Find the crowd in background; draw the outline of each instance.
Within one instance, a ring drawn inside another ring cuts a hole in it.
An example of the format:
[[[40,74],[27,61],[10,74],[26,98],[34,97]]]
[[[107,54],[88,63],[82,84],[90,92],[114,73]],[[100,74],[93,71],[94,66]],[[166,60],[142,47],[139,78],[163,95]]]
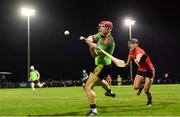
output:
[[[82,79],[76,80],[58,80],[49,79],[42,81],[45,82],[45,86],[43,87],[67,87],[78,86],[82,86]],[[30,87],[28,82],[23,81],[21,82],[8,81],[8,79],[4,78],[0,78],[0,88],[13,88],[24,87],[22,88]],[[169,75],[167,74],[163,74],[161,78],[158,78],[154,80],[154,84],[180,84],[180,78],[175,77],[177,78],[169,77]],[[117,79],[119,78],[112,78],[111,85],[130,85],[134,82],[129,78],[123,78],[120,80]]]

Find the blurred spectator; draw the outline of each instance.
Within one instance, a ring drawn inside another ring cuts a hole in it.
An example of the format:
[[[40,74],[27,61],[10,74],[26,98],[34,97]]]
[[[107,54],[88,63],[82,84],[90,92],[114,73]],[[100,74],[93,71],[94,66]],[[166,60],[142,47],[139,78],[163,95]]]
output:
[[[118,74],[117,80],[118,86],[122,85],[122,77],[119,75]]]
[[[107,75],[106,79],[105,79],[108,83],[111,87],[112,81],[112,77],[109,75]]]
[[[87,75],[85,68],[83,71],[82,81],[82,85],[85,90],[85,85],[87,81],[88,77],[88,73]]]
[[[163,74],[163,84],[166,84],[171,83],[171,80],[168,73],[164,73],[166,74]]]

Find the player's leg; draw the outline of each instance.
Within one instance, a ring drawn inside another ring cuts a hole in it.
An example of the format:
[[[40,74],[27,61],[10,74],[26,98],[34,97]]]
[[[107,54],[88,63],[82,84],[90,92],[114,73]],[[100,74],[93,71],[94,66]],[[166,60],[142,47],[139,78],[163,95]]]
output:
[[[103,79],[104,80],[99,80],[99,82],[97,83],[101,84],[102,88],[106,89],[104,90],[109,90],[110,88],[110,86],[107,81]]]
[[[98,77],[101,81],[101,86],[106,90],[105,95],[108,96],[115,97],[116,96],[114,92],[112,91],[110,86],[108,82],[105,80],[104,80],[110,73],[111,75],[111,65],[107,65],[105,66],[104,66],[100,73],[99,72]]]
[[[109,82],[110,88],[112,85],[112,81]]]
[[[39,87],[43,87],[44,83],[45,82],[41,83],[38,81],[37,86]]]
[[[105,95],[108,96],[115,97],[117,95],[112,91],[110,86],[106,80],[101,80],[101,86],[106,90]]]
[[[85,82],[83,82],[82,84],[84,91],[85,89]]]
[[[152,95],[150,91],[151,86],[153,81],[153,78],[150,78],[146,77],[145,80],[144,90],[147,96],[147,106],[151,106],[152,104]]]
[[[30,83],[33,93],[34,95],[35,93],[35,83],[33,82]]]
[[[142,83],[144,79],[144,77],[140,75],[136,75],[133,83],[134,89],[136,90],[136,94],[139,95],[140,95],[143,88],[143,84]]]
[[[85,90],[85,84],[86,86],[87,79],[84,79],[82,82],[83,89]]]
[[[86,93],[90,106],[91,110],[90,111],[87,115],[96,115],[97,114],[96,103],[96,95],[94,91],[93,92],[93,87],[96,83],[98,80],[98,78],[95,74],[91,73],[90,73],[89,77],[86,83],[85,88]]]
[[[152,95],[150,91],[151,86],[153,82],[155,75],[155,70],[154,69],[152,70],[148,70],[147,73],[147,78],[146,76],[145,81],[144,90],[147,96],[147,106],[151,106],[152,104]]]
[[[111,87],[111,81],[107,81],[110,87]]]
[[[118,80],[118,86],[122,85],[121,84],[120,80],[119,82]]]
[[[97,75],[100,80],[99,79],[97,83],[100,84],[101,84],[102,88],[104,88],[106,90],[105,95],[108,96],[115,97],[116,95],[111,89],[110,85],[109,84],[106,80],[104,80],[110,73],[111,75],[111,65],[106,65],[106,67],[105,65],[101,71],[100,71],[98,75]]]

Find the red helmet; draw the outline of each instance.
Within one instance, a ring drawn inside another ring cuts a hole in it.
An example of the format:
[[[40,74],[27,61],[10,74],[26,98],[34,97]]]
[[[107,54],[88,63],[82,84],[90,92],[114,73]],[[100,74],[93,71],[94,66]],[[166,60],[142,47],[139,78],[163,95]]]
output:
[[[113,29],[113,26],[112,22],[108,21],[101,21],[99,25],[104,25],[109,28],[112,29]]]

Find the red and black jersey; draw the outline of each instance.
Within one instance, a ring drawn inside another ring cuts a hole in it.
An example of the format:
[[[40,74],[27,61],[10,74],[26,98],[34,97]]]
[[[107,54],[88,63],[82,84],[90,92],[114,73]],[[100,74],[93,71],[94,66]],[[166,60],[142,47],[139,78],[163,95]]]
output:
[[[150,70],[154,69],[153,65],[149,57],[144,50],[139,47],[137,47],[133,50],[129,50],[131,51],[129,52],[132,60],[135,60],[138,53],[139,55],[139,53],[142,54],[141,61],[140,59],[139,64],[138,71],[140,71],[147,72],[145,71]]]

